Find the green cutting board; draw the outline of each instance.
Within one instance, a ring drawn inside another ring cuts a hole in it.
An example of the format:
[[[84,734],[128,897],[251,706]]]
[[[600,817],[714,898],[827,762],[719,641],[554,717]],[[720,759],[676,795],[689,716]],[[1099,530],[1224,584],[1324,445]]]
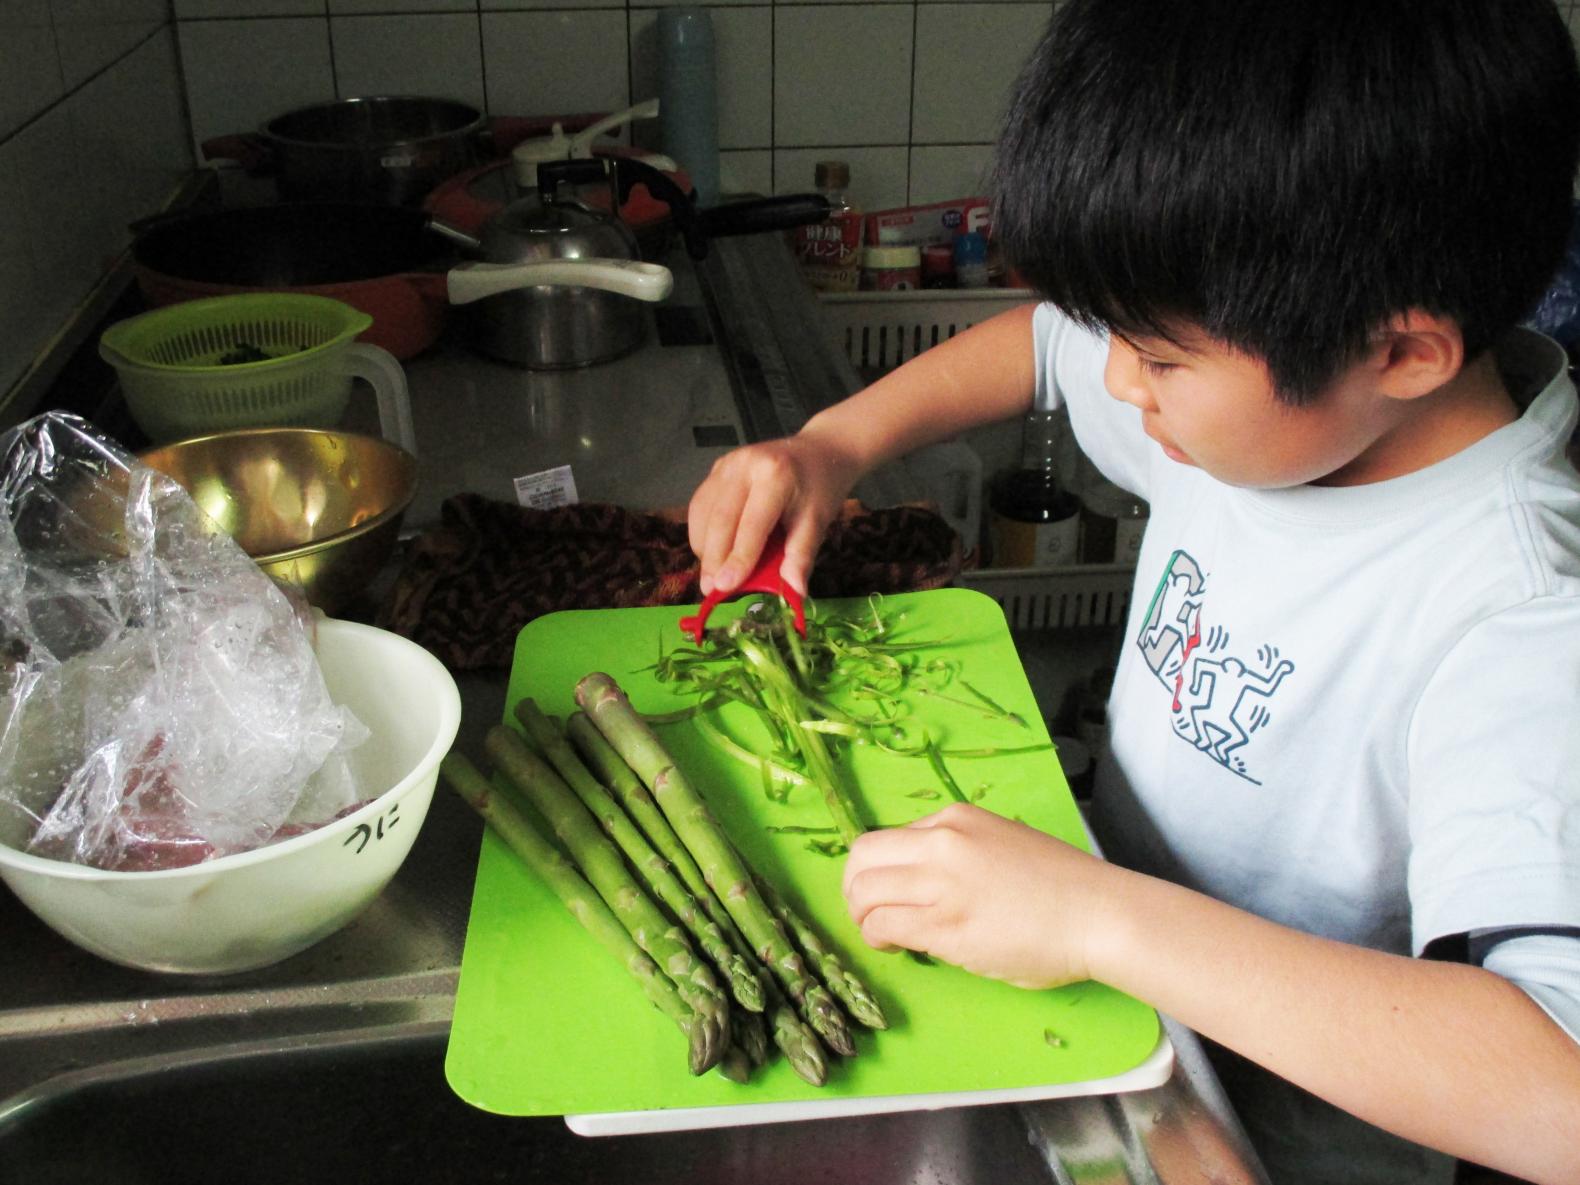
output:
[[[891,1110],[900,1095],[934,1108],[996,1090],[1019,1098],[1081,1093],[1079,1085],[1120,1078],[1148,1062],[1160,1045],[1160,1023],[1151,1007],[1094,982],[1032,992],[897,953],[878,953],[862,943],[839,893],[842,861],[810,850],[807,835],[768,832],[770,825],[828,826],[820,799],[809,789],[796,789],[787,804],[768,799],[758,773],[719,751],[689,723],[659,725],[659,734],[755,867],[798,903],[876,992],[891,1022],[886,1032],[859,1031],[857,1057],[834,1061],[822,1088],[803,1083],[779,1056],[742,1084],[686,1072],[684,1039],[671,1022],[648,1005],[639,987],[490,831],[482,846],[447,1055],[447,1077],[456,1094],[480,1108],[507,1115],[635,1113],[823,1100],[819,1114]],[[923,702],[915,712],[946,748],[1026,746],[1049,739],[1001,611],[991,599],[967,589],[945,589],[887,597],[884,612],[901,617],[899,637],[940,643],[919,656],[958,662],[959,677],[1025,720],[1024,727],[957,704]],[[506,707],[529,695],[549,714],[565,717],[575,710],[573,690],[581,676],[600,669],[614,677],[641,712],[663,713],[690,703],[655,680],[650,668],[660,651],[680,645],[682,607],[561,612],[532,621],[518,636]],[[1086,848],[1084,828],[1053,752],[951,761],[961,790],[985,806]],[[846,754],[866,817],[880,826],[904,824],[947,803],[926,761],[861,749]],[[726,715],[724,722],[735,737],[751,738],[756,720]],[[775,1117],[795,1117],[795,1108],[767,1109]],[[912,797],[916,791],[940,791],[938,799]],[[726,604],[719,621],[739,610]]]

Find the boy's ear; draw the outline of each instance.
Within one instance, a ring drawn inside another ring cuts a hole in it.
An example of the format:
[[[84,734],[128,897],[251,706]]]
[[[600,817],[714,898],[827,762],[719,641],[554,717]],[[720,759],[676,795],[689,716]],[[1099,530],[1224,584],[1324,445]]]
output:
[[[1452,319],[1416,309],[1393,315],[1375,339],[1368,361],[1373,370],[1377,390],[1385,396],[1400,399],[1412,399],[1434,392],[1459,373],[1465,361],[1463,338],[1459,325]]]

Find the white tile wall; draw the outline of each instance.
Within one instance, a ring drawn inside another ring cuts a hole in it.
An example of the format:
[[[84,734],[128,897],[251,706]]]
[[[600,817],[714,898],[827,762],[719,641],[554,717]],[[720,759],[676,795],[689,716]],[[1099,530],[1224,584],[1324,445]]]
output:
[[[629,20],[624,8],[585,8],[581,9],[485,13],[480,20],[489,112],[502,115],[531,115],[619,110],[629,105]]]
[[[306,104],[336,98],[328,18],[287,17],[189,21],[179,21],[179,41],[193,136],[198,145],[211,137],[254,130],[269,118]]]
[[[786,192],[810,188],[814,161],[839,155],[852,163],[854,195],[869,207],[962,195],[978,186],[1008,86],[1052,10],[1052,0],[794,0],[713,0],[721,156],[726,188]],[[681,0],[174,0],[196,138],[252,128],[268,117],[328,97],[398,91],[458,97],[505,116],[614,110],[657,93],[656,9]],[[656,125],[634,131],[636,142],[660,148]]]
[[[27,119],[59,100],[64,90],[62,67],[51,18],[49,0],[10,0],[0,5],[0,45],[5,46],[3,64],[0,70],[0,135],[8,134]]]
[[[480,108],[485,104],[480,43],[475,13],[405,15],[337,16],[330,19],[331,44],[336,90],[341,97],[374,94],[439,94],[458,99]]]
[[[191,146],[210,136],[251,129],[275,114],[338,96],[396,91],[452,95],[501,115],[613,111],[656,92],[655,9],[686,0],[113,0],[0,0],[0,393],[98,278],[105,258],[125,241],[124,223],[156,207],[191,161]],[[850,161],[853,198],[866,208],[939,200],[981,190],[1006,90],[1052,10],[1052,0],[711,0],[717,49],[722,173],[727,189],[790,192],[810,187],[815,161],[836,157]],[[1571,28],[1580,37],[1580,0],[1559,0]],[[636,137],[654,144],[652,127]]]
[[[127,223],[159,210],[193,164],[174,33],[166,0],[0,0],[0,399],[54,336],[128,241]]]

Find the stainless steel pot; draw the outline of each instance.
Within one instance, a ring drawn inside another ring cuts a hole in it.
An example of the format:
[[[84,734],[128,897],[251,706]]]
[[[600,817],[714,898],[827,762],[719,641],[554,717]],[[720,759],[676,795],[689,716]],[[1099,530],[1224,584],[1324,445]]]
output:
[[[439,183],[480,163],[488,131],[487,119],[476,108],[454,100],[413,96],[375,96],[338,100],[300,108],[271,119],[258,132],[274,163],[280,195],[284,200],[359,201],[393,205],[415,205]]]

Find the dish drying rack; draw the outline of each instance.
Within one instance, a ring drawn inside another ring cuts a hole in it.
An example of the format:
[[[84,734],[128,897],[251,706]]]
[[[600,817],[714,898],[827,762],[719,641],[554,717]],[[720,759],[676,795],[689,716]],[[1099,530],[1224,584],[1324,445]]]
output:
[[[836,349],[843,353],[862,383],[868,383],[935,345],[981,321],[1035,298],[1029,290],[991,288],[819,294],[819,302],[831,329]],[[1134,567],[1126,564],[1087,564],[1050,568],[980,568],[963,570],[955,583],[984,593],[999,603],[1012,630],[1049,630],[1122,626],[1128,615]]]

